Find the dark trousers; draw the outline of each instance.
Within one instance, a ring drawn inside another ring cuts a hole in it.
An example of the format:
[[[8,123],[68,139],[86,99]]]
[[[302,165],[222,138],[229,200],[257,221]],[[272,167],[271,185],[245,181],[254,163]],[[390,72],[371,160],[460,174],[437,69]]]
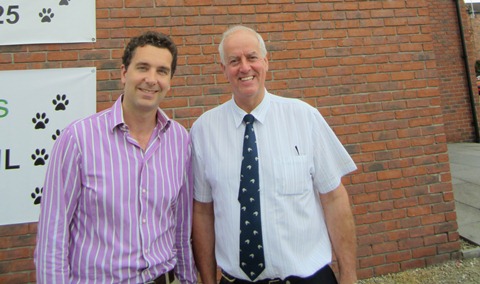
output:
[[[283,280],[278,278],[272,279],[266,279],[252,282],[245,280],[235,278],[231,276],[226,272],[222,271],[222,277],[219,284],[229,284],[233,283],[238,284],[249,284],[253,283],[260,284],[319,284],[336,284],[338,283],[332,269],[328,264],[312,275],[308,277],[303,278],[296,276],[289,276]]]

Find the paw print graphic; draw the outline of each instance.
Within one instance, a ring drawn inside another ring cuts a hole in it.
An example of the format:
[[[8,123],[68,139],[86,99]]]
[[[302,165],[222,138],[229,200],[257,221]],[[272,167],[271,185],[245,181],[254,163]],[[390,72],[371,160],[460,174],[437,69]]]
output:
[[[52,140],[54,140],[54,141],[60,136],[61,132],[58,128],[52,136]]]
[[[69,1],[71,0],[61,0],[59,3],[60,6],[65,5],[69,5]]]
[[[40,187],[36,187],[34,192],[31,193],[32,200],[33,198],[34,200],[34,205],[39,205],[41,203],[41,199],[43,192],[43,187],[39,188]]]
[[[41,12],[39,14],[40,19],[41,17],[41,22],[43,23],[47,22],[49,23],[54,16],[54,13],[53,13],[51,8],[43,8]]]
[[[34,154],[31,155],[32,160],[34,160],[34,166],[46,165],[45,164],[46,160],[50,157],[48,156],[50,155],[46,154],[46,149],[41,149],[43,150],[37,149],[36,149]]]
[[[36,114],[36,115],[33,119],[32,117],[32,122],[33,122],[35,126],[33,127],[36,129],[44,129],[46,128],[46,124],[48,124],[49,120],[46,116],[46,113],[41,113],[43,114],[37,113]]]
[[[69,100],[67,98],[65,94],[64,93],[61,97],[60,94],[57,94],[56,98],[52,100],[53,105],[55,105],[55,110],[58,111],[62,110],[66,110],[66,106],[69,104]]]

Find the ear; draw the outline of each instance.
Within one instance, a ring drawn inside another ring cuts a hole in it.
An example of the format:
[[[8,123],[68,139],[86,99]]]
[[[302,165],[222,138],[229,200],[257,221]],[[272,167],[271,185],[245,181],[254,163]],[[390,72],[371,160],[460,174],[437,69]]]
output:
[[[265,64],[265,71],[269,71],[268,70],[269,65],[268,58],[266,55],[263,60],[264,60]]]
[[[226,71],[226,66],[222,63],[220,63],[220,64],[222,71],[227,78],[228,78]]]
[[[127,70],[124,64],[122,64],[121,67],[121,81],[124,85],[126,82],[126,74]]]

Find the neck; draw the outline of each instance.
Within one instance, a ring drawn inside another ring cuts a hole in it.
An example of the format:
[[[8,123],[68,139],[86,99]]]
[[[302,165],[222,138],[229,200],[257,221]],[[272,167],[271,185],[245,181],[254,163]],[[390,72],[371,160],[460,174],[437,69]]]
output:
[[[138,112],[132,113],[127,109],[124,108],[123,115],[124,120],[125,122],[128,126],[130,130],[141,131],[147,131],[153,129],[156,125],[156,118],[157,110],[152,111],[147,113],[140,113]]]
[[[249,97],[242,97],[234,95],[234,100],[237,105],[243,110],[248,113],[251,113],[262,101],[265,95],[264,92],[263,92],[256,95]]]
[[[131,114],[128,110],[124,110],[123,116],[125,122],[128,126],[130,135],[137,141],[142,149],[145,150],[147,146],[153,131],[156,125],[156,110],[152,113],[153,112],[145,113],[140,113]]]

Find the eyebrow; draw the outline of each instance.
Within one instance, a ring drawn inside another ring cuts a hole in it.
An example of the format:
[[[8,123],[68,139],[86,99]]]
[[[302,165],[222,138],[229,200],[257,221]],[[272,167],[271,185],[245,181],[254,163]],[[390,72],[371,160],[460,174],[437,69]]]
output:
[[[155,69],[160,70],[164,70],[170,72],[171,70],[170,66],[159,66]],[[138,62],[134,65],[137,66],[150,66],[148,67],[152,66],[152,65],[146,62]]]
[[[246,57],[255,55],[257,56],[260,54],[256,51],[252,51],[250,52],[245,54]],[[242,56],[233,55],[232,56],[228,56],[227,59],[232,59],[241,57]]]
[[[164,71],[169,74],[171,73],[171,68],[169,67],[161,66],[156,69],[158,70]]]

